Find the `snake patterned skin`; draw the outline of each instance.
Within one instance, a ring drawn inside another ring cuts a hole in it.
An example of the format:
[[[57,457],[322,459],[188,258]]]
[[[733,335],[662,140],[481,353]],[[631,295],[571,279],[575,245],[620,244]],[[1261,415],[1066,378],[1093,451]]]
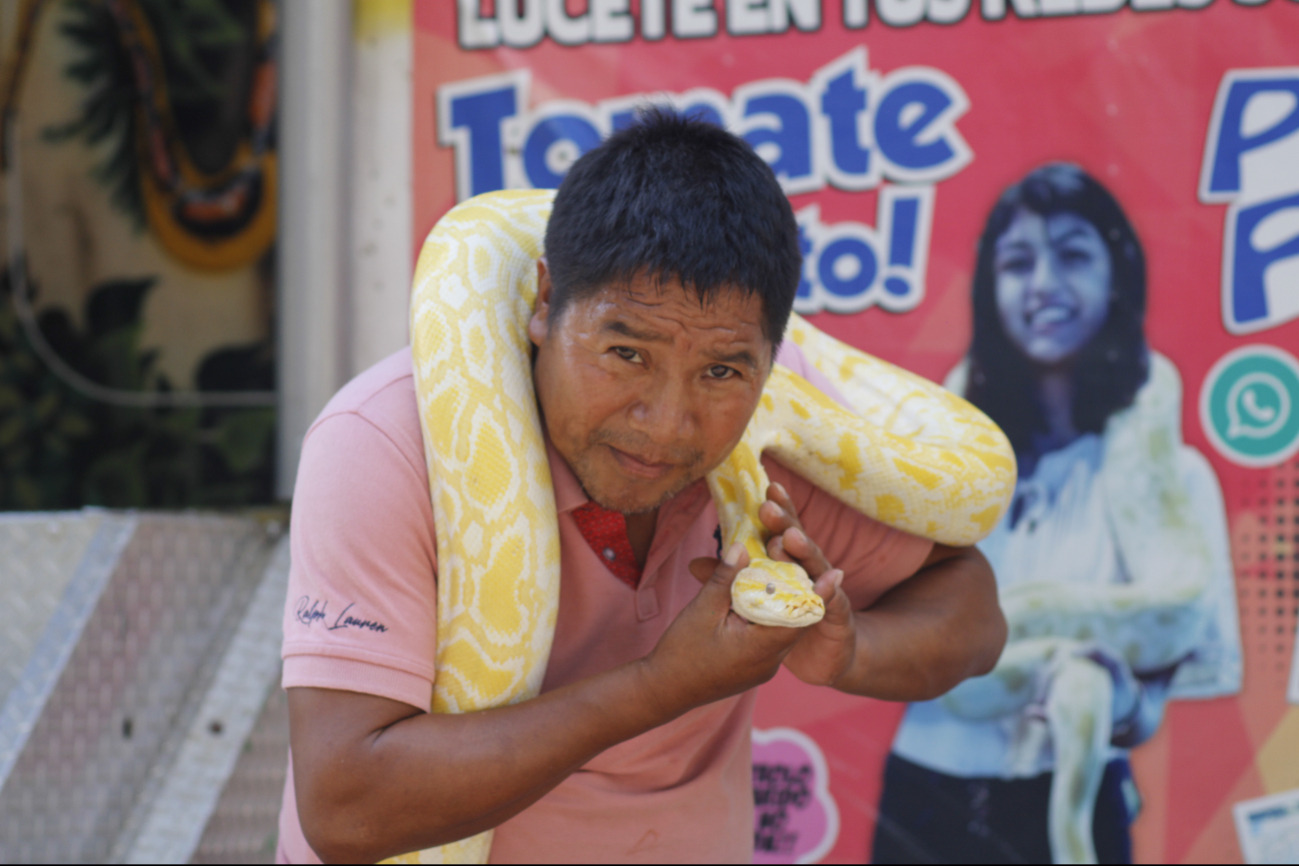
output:
[[[437,675],[433,693],[433,711],[461,713],[516,703],[538,695],[550,651],[559,603],[560,537],[542,430],[532,385],[526,329],[536,296],[536,271],[554,191],[503,191],[471,198],[447,213],[428,236],[417,265],[411,304],[411,332],[416,386],[430,479],[439,558]],[[799,377],[777,365],[741,443],[708,479],[726,543],[744,543],[753,562],[734,582],[733,608],[751,621],[784,626],[806,626],[820,620],[825,608],[801,567],[768,560],[758,513],[768,482],[758,457],[765,451],[860,512],[901,529],[951,544],[972,544],[993,529],[1013,494],[1016,469],[1009,443],[993,423],[963,400],[916,376],[848,348],[795,318],[789,332],[812,362],[844,391],[859,413],[848,412]],[[486,862],[491,832],[388,862]]]

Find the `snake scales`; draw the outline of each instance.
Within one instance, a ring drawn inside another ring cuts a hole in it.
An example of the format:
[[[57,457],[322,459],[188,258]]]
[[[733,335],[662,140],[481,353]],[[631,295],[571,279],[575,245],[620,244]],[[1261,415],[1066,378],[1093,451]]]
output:
[[[419,257],[411,301],[411,335],[417,393],[429,469],[439,557],[437,677],[433,695],[433,711],[460,713],[520,702],[538,694],[548,658],[558,609],[560,555],[557,519],[544,442],[532,385],[526,329],[536,292],[536,272],[554,192],[510,191],[482,195],[454,207],[432,230]],[[900,529],[952,545],[972,545],[997,525],[1015,485],[1015,462],[1006,438],[991,421],[963,400],[926,380],[843,345],[794,317],[788,335],[823,374],[839,387],[856,412],[848,412],[796,375],[777,365],[739,446],[708,478],[726,544],[744,543],[753,562],[734,582],[733,608],[752,622],[809,626],[823,615],[823,605],[801,567],[768,560],[757,512],[768,483],[758,457],[765,451],[860,512]],[[397,862],[486,862],[491,833],[404,856]]]

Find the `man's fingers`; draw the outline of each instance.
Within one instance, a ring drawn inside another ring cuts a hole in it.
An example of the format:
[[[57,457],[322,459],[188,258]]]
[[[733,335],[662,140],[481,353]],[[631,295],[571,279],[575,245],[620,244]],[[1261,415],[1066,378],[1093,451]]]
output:
[[[831,567],[817,545],[811,541],[801,529],[789,528],[783,532],[770,537],[766,544],[767,557],[773,560],[800,564],[809,575],[815,577],[824,573]]]
[[[788,627],[762,625],[749,622],[732,609],[727,616],[725,626],[735,638],[764,647],[760,651],[766,653],[776,652],[780,661],[788,653],[805,633],[807,629]]]
[[[704,585],[699,595],[706,599],[713,597],[722,612],[729,610],[731,585],[739,571],[748,566],[750,560],[747,552],[742,544],[734,543],[725,551],[722,561],[717,563],[711,572],[703,581]],[[699,560],[693,560],[691,566]]]
[[[826,609],[823,619],[811,628],[823,634],[833,635],[850,633],[854,628],[854,613],[851,601],[842,589],[843,571],[833,568],[814,581],[815,592],[825,601]]]
[[[844,573],[838,569],[830,569],[814,580],[814,588],[818,595],[828,604],[833,600],[842,583]]]
[[[818,546],[799,528],[787,529],[782,535],[782,550],[804,567],[809,574],[814,577],[821,575],[830,569],[830,565]]]
[[[797,511],[787,491],[779,483],[770,483],[767,489],[767,499],[759,509],[759,518],[768,532],[774,535],[781,533],[792,527],[802,528]]]
[[[795,562],[785,549],[783,534],[774,534],[767,542],[766,547],[768,558],[779,561],[790,562]]]
[[[837,568],[828,571],[814,582],[815,589],[827,605],[824,619],[813,628],[852,628],[854,616],[851,601],[842,589],[843,572]]]
[[[829,569],[829,565],[819,549],[804,532],[796,510],[788,493],[781,484],[773,482],[767,488],[767,499],[759,509],[759,518],[768,533],[767,554],[771,559],[798,563],[814,577]]]
[[[759,507],[759,518],[766,530],[773,535],[777,535],[794,526],[795,522],[791,514],[774,501],[768,499]]]
[[[724,553],[722,560],[714,570],[713,575],[714,580],[724,584],[728,588],[740,570],[748,566],[750,561],[749,555],[743,544],[736,542],[729,546]]]
[[[688,566],[690,572],[701,584],[707,582],[711,577],[722,561],[712,557],[702,557],[691,560]]]
[[[774,502],[778,505],[787,513],[794,516],[797,521],[797,510],[785,488],[781,484],[773,482],[769,486],[767,492],[768,499]]]

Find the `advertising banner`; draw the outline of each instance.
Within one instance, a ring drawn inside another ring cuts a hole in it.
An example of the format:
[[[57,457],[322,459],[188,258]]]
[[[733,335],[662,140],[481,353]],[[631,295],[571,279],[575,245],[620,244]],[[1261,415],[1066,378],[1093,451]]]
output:
[[[790,196],[801,227],[805,264],[796,309],[826,332],[950,387],[990,413],[1014,442],[1022,475],[1009,516],[980,547],[995,567],[1013,635],[996,671],[935,701],[905,707],[806,687],[784,673],[761,691],[754,729],[755,848],[758,862],[1103,861],[1237,861],[1299,856],[1288,822],[1299,787],[1299,714],[1286,703],[1299,601],[1299,51],[1299,3],[1289,0],[806,0],[416,0],[414,37],[414,246],[455,202],[492,189],[556,187],[573,161],[650,104],[666,104],[734,130],[768,162]],[[1049,640],[1016,635],[1016,614],[1029,604],[1055,610],[1061,627]]]

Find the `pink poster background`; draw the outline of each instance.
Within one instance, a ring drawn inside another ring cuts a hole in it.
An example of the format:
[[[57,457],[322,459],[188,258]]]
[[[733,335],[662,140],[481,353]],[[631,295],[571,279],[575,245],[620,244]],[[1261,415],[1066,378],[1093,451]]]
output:
[[[1222,484],[1233,550],[1244,647],[1244,690],[1230,699],[1175,702],[1157,736],[1133,752],[1133,765],[1145,806],[1133,830],[1138,862],[1240,861],[1229,806],[1238,800],[1299,786],[1299,716],[1284,701],[1299,593],[1299,546],[1288,539],[1299,527],[1299,468],[1296,460],[1268,469],[1242,469],[1221,458],[1203,434],[1195,404],[1206,372],[1221,355],[1238,346],[1262,341],[1299,353],[1299,320],[1245,338],[1227,333],[1219,310],[1225,205],[1202,205],[1195,195],[1211,112],[1219,82],[1228,69],[1299,65],[1299,2],[1278,0],[1254,7],[1218,0],[1203,8],[1048,19],[983,21],[975,8],[958,24],[889,28],[874,15],[864,30],[844,29],[837,0],[826,0],[819,32],[705,39],[562,47],[547,39],[532,49],[462,51],[456,43],[455,2],[417,0],[415,8],[415,246],[455,200],[453,153],[436,141],[436,91],[441,84],[526,67],[532,71],[532,104],[564,97],[592,103],[619,95],[707,86],[726,94],[749,81],[780,76],[806,82],[816,68],[864,44],[872,71],[922,64],[945,71],[968,93],[971,107],[956,125],[974,153],[974,163],[938,185],[925,299],[915,311],[894,315],[875,308],[853,315],[819,314],[817,327],[940,382],[965,351],[970,337],[970,287],[976,240],[996,196],[1034,166],[1050,160],[1074,160],[1107,185],[1122,203],[1145,246],[1149,270],[1148,338],[1152,347],[1172,359],[1184,378],[1184,440],[1209,458]],[[796,727],[814,738],[825,753],[842,824],[837,844],[824,862],[863,862],[870,850],[882,765],[903,707],[807,688],[783,674],[761,692],[755,725]],[[875,192],[826,191],[792,197],[796,209],[819,201],[824,221],[875,222]],[[575,15],[587,4],[568,2]]]

